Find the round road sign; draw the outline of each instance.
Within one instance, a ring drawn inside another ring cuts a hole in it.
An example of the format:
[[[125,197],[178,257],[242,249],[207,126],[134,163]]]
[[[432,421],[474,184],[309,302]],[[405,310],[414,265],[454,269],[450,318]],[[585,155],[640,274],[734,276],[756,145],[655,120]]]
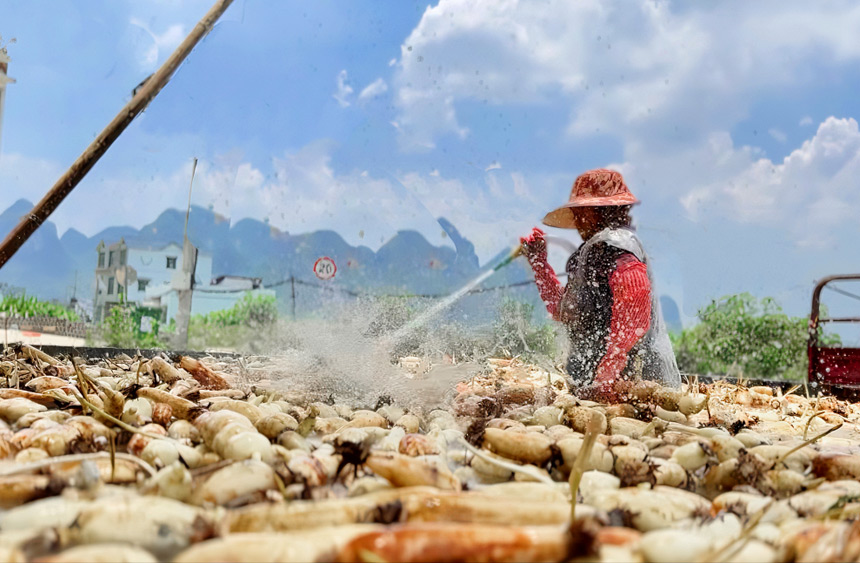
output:
[[[332,279],[335,276],[337,269],[335,262],[329,257],[320,257],[315,263],[313,267],[313,271],[318,278],[324,280]]]

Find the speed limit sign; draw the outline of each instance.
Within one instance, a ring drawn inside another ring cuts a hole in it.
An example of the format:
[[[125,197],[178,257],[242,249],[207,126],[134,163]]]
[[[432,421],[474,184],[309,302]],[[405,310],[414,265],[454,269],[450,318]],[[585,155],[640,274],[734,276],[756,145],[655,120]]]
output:
[[[335,262],[329,257],[321,257],[314,263],[313,270],[315,274],[319,279],[326,280],[332,279],[335,276],[337,269]]]

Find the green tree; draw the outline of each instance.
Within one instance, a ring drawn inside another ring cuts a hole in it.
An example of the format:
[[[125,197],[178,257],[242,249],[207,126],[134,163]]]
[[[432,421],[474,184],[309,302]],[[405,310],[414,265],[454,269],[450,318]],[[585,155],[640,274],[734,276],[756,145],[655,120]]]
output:
[[[255,295],[247,293],[230,308],[225,310],[215,311],[205,315],[196,315],[192,317],[191,323],[198,326],[211,326],[220,327],[235,326],[260,327],[269,325],[277,321],[278,315],[276,297],[268,295]]]
[[[273,296],[247,293],[229,309],[211,312],[205,315],[194,315],[189,321],[189,349],[204,349],[212,347],[222,347],[256,353],[261,351],[262,340],[271,333],[278,318],[277,299]]]
[[[121,303],[112,307],[97,333],[101,340],[109,346],[123,348],[137,348],[141,349],[164,348],[166,344],[158,338],[158,324],[155,320],[151,332],[145,333],[140,331],[140,312],[133,304]]]
[[[804,317],[788,317],[773,298],[757,299],[748,293],[722,297],[698,311],[700,323],[673,336],[673,343],[678,364],[682,372],[705,374],[740,374],[749,378],[778,379],[801,379],[805,377],[807,366],[807,351],[808,319]],[[838,343],[838,337],[825,337],[824,342]]]

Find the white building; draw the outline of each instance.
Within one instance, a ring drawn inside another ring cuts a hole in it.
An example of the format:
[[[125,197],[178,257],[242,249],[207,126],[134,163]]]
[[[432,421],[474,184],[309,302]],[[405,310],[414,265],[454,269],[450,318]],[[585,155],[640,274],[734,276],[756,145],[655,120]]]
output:
[[[102,240],[97,248],[96,289],[93,308],[95,321],[100,323],[113,305],[123,301],[162,310],[160,322],[168,322],[175,317],[178,306],[178,298],[175,279],[182,270],[183,253],[180,245],[172,243],[160,248],[137,246],[128,246],[123,238],[119,242],[106,246]],[[212,256],[207,253],[198,253],[194,279],[194,289],[192,299],[192,314],[203,314],[230,308],[248,292],[264,295],[276,295],[273,290],[263,289],[259,278],[245,278],[234,276],[222,276],[212,280]]]

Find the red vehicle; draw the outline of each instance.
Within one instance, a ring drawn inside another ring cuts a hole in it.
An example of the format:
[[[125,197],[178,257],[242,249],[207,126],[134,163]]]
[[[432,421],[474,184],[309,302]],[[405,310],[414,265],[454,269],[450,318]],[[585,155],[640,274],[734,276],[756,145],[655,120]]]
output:
[[[860,317],[820,317],[820,299],[822,290],[831,282],[840,281],[860,281],[860,274],[846,274],[829,276],[819,281],[814,290],[812,298],[812,307],[809,324],[808,357],[809,361],[808,372],[808,381],[829,389],[834,387],[849,388],[854,392],[860,389],[860,348],[843,347],[821,345],[819,340],[822,323],[860,323]],[[836,288],[835,291],[854,297],[859,297]]]

